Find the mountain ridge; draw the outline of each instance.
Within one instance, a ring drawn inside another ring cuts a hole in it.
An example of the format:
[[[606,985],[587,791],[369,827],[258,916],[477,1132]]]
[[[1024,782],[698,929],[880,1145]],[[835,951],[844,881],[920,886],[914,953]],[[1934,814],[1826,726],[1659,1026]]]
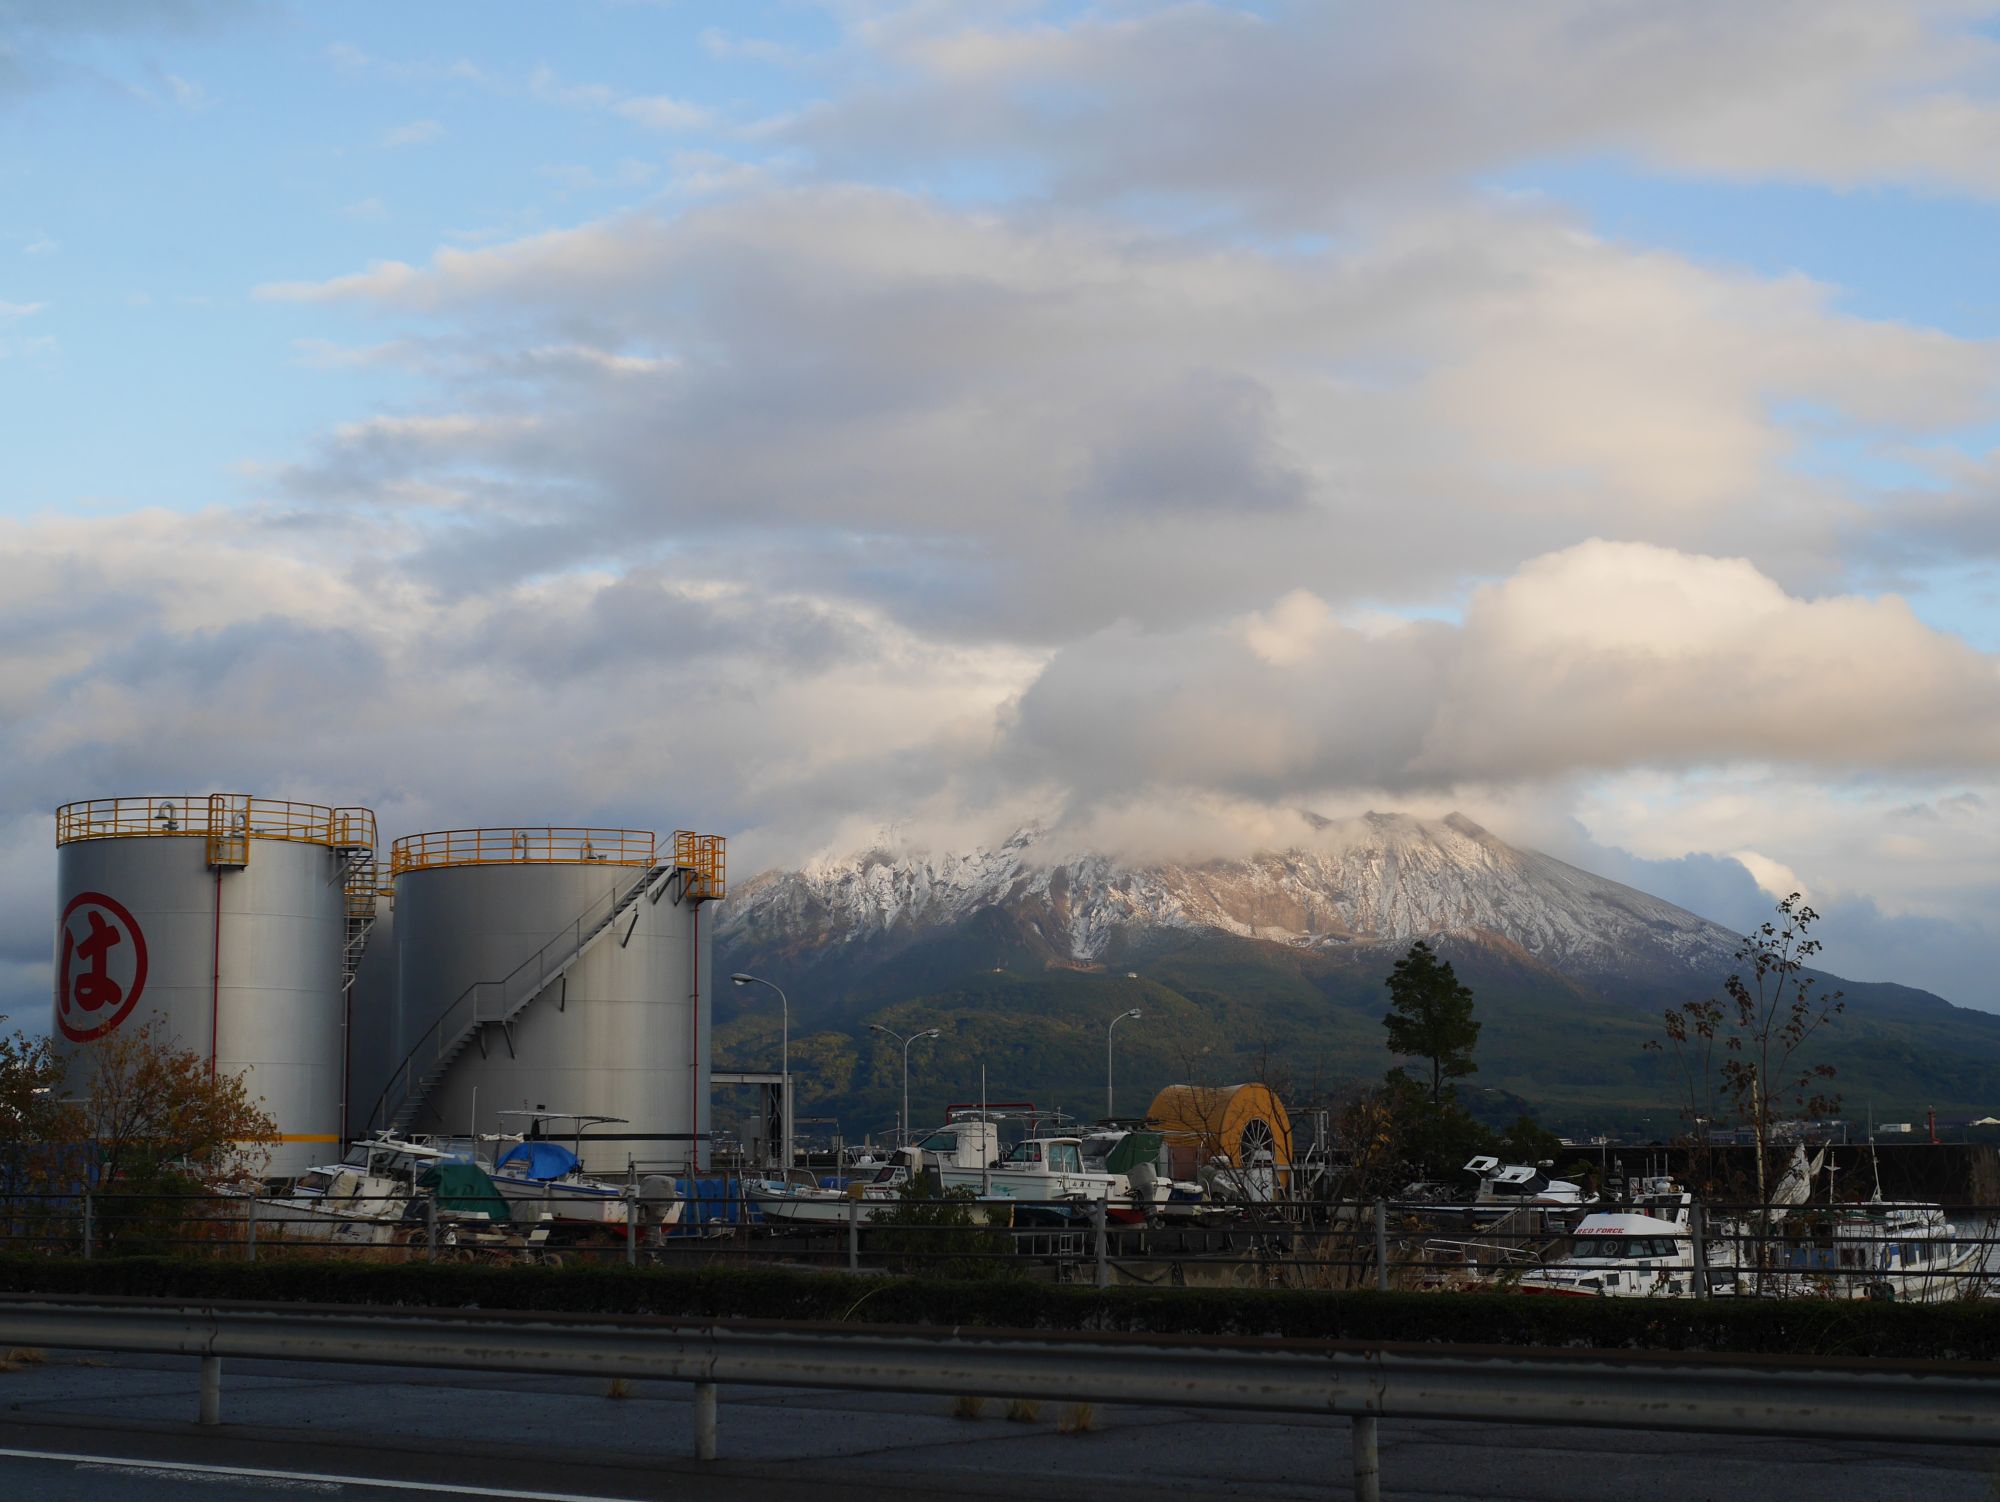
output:
[[[1020,830],[997,847],[936,855],[875,847],[844,858],[821,857],[794,871],[765,872],[740,888],[722,922],[721,940],[810,960],[858,944],[886,953],[987,906],[1046,912],[1040,934],[1057,958],[1086,965],[1109,963],[1139,931],[1211,929],[1261,941],[1313,948],[1371,947],[1485,933],[1566,974],[1599,975],[1626,970],[1636,950],[1673,970],[1707,970],[1734,953],[1740,936],[1662,900],[1542,854],[1509,846],[1461,813],[1430,821],[1402,814],[1367,813],[1351,820],[1317,820],[1314,844],[1238,858],[1128,863],[1102,853],[1054,851],[1035,829]]]
[[[1397,1062],[1384,1047],[1385,976],[1411,941],[1431,941],[1474,990],[1483,1030],[1468,1099],[1539,1103],[1552,1123],[1671,1132],[1678,1086],[1669,1060],[1650,1050],[1664,1008],[1721,994],[1743,936],[1639,890],[1502,841],[1462,814],[1437,821],[1376,812],[1345,820],[1306,820],[1300,849],[1197,861],[1142,861],[1071,849],[1031,827],[988,849],[934,854],[880,842],[867,851],[759,875],[735,891],[719,922],[717,964],[781,983],[790,995],[794,1062],[812,1102],[847,1119],[880,1119],[895,1097],[901,1053],[869,1034],[874,1023],[905,1033],[943,1025],[946,1036],[922,1052],[948,1099],[968,1099],[980,1076],[1021,1098],[1088,1099],[1102,1088],[1107,1019],[1137,1005],[1147,1020],[1118,1034],[1119,1077],[1141,1095],[1149,1084],[1268,1077],[1319,1090],[1367,1083]],[[1919,1115],[1926,1104],[1983,1114],[2000,1104],[2000,1016],[1964,1009],[1914,987],[1823,978],[1848,993],[1848,1011],[1815,1047],[1853,1100]],[[775,1008],[718,1013],[720,1056],[744,1065],[776,1057]]]

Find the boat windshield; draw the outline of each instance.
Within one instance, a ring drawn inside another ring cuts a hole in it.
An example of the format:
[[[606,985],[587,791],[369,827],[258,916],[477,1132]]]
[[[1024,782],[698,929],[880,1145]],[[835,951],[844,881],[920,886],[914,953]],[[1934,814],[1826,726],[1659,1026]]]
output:
[[[1597,1234],[1574,1236],[1572,1255],[1581,1258],[1612,1259],[1652,1259],[1673,1257],[1676,1252],[1675,1239],[1666,1237],[1655,1238]]]
[[[1043,1144],[1038,1141],[1025,1141],[1015,1145],[1006,1155],[1004,1162],[1011,1164],[1039,1164],[1043,1162]]]

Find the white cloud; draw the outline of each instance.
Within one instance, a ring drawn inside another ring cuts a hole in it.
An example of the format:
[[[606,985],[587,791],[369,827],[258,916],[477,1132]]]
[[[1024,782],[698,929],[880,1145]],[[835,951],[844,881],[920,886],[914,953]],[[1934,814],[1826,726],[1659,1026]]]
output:
[[[1839,289],[1806,275],[1765,276],[1586,234],[1561,205],[1466,185],[1511,179],[1522,161],[1622,161],[1691,176],[1994,190],[1994,6],[1823,0],[1384,5],[923,0],[837,7],[845,40],[811,59],[711,36],[711,53],[807,67],[825,102],[756,124],[674,95],[330,51],[343,73],[426,88],[420,110],[475,85],[494,109],[539,102],[714,147],[536,168],[558,190],[638,196],[637,210],[258,291],[339,323],[340,343],[301,341],[302,364],[385,374],[381,388],[308,444],[237,466],[258,502],[239,511],[10,522],[0,533],[0,891],[46,888],[48,805],[79,790],[214,781],[380,804],[390,828],[529,818],[696,825],[746,834],[745,869],[898,817],[959,834],[1040,810],[1077,838],[1130,843],[1169,827],[1187,850],[1285,841],[1297,805],[1469,811],[1759,903],[1750,869],[1895,922],[1976,923],[2000,879],[1988,826],[2000,729],[1993,660],[1863,586],[1944,549],[1995,549],[1992,464],[1936,456],[2000,419],[1994,344],[1851,311]],[[1853,457],[1845,474],[1806,462],[1798,410]],[[1906,494],[1868,476],[1924,453],[1937,489]],[[41,928],[13,945],[0,925],[0,968],[46,951]],[[428,117],[391,129],[384,146],[434,137]]]
[[[2000,754],[2000,662],[1922,625],[1897,599],[1794,598],[1742,560],[1696,557],[1648,545],[1589,542],[1529,562],[1510,578],[1474,592],[1460,626],[1416,622],[1393,634],[1363,637],[1312,597],[1295,594],[1231,627],[1146,632],[1118,626],[1063,647],[1013,711],[1009,751],[1031,776],[1066,779],[1094,795],[1149,783],[1273,800],[1309,800],[1329,789],[1453,790],[1645,767],[1684,771],[1719,765],[1778,762],[1828,775],[1868,769],[1957,772],[1986,767]]]
[[[1748,871],[1761,891],[1772,898],[1781,900],[1794,895],[1801,895],[1811,902],[1811,896],[1800,877],[1788,867],[1755,851],[1746,849],[1730,852],[1731,856]]]
[[[380,144],[387,148],[396,148],[427,143],[440,138],[444,133],[444,126],[436,119],[424,118],[397,125],[384,133]]]
[[[1347,215],[1358,196],[1398,196],[1550,154],[1622,153],[1671,171],[1750,179],[1810,180],[1842,187],[1906,181],[1982,194],[2000,192],[2000,45],[1989,33],[1995,4],[1926,0],[1885,7],[1872,0],[1686,0],[1671,8],[1590,0],[1366,6],[1287,0],[1256,9],[1201,0],[1068,10],[1032,0],[1024,4],[908,6],[865,12],[852,23],[855,42],[871,65],[853,89],[799,123],[798,139],[838,168],[886,155],[899,160],[1001,159],[1045,178],[1058,193],[1096,199],[1164,193],[1223,200],[1270,218],[1313,221]]]
[[[162,75],[176,106],[191,112],[199,112],[209,108],[216,102],[199,83],[170,73]]]
[[[713,121],[712,112],[700,105],[663,95],[647,96],[623,94],[603,84],[564,84],[545,66],[536,69],[529,80],[530,93],[537,99],[570,108],[608,113],[649,129],[675,131],[704,127]]]
[[[1301,589],[1336,607],[1422,598],[1597,533],[1704,551],[1738,549],[1793,587],[1833,582],[1860,502],[1839,485],[1792,468],[1798,438],[1772,412],[1788,400],[1835,412],[1852,437],[1889,445],[1995,414],[1995,349],[1928,330],[1843,315],[1824,286],[1723,272],[1593,239],[1547,208],[1492,204],[1416,214],[1315,257],[1211,246],[1061,219],[1027,223],[943,210],[900,193],[854,189],[757,191],[674,215],[628,214],[479,250],[441,249],[422,267],[393,261],[325,282],[266,286],[259,295],[438,318],[492,349],[632,340],[675,363],[612,402],[579,372],[548,368],[534,407],[544,420],[523,464],[568,486],[573,505],[638,540],[754,527],[786,579],[820,591],[862,587],[871,603],[950,630],[1051,641],[1125,617],[1147,624],[1235,615]],[[822,537],[870,537],[866,570]],[[521,397],[467,389],[467,408]],[[1740,507],[1765,519],[1746,539]]]

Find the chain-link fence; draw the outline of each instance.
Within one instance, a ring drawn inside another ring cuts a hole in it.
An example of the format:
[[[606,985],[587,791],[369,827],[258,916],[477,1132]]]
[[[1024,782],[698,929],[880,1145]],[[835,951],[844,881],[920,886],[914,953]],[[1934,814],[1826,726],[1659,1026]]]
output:
[[[728,1176],[675,1182],[675,1198],[600,1197],[572,1215],[547,1197],[475,1205],[435,1191],[332,1200],[233,1193],[98,1190],[0,1197],[0,1253],[79,1257],[334,1258],[359,1261],[762,1266],[1141,1286],[1504,1291],[1565,1297],[1864,1298],[1925,1302],[1991,1297],[2000,1260],[2000,1207],[1865,1203],[1810,1206],[1697,1203],[1561,1206],[1276,1199],[1260,1203],[1138,1207],[1102,1199],[983,1198],[918,1182],[890,1196],[863,1188],[805,1189]]]

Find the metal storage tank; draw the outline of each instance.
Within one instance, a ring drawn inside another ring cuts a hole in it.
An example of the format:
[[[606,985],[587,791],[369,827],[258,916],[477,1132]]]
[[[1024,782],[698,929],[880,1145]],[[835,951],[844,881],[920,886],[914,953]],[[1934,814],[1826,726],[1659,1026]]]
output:
[[[393,886],[385,885],[376,889],[374,920],[357,961],[351,991],[347,1053],[348,1088],[346,1094],[351,1135],[366,1128],[365,1115],[385,1087],[391,1065],[401,1059],[404,1049],[397,1041],[402,1035],[398,998],[398,958],[396,953]]]
[[[234,794],[96,799],[65,805],[57,811],[58,896],[53,1007],[57,1045],[69,1059],[76,1088],[87,1081],[94,1046],[151,1024],[155,1036],[208,1058],[212,1072],[247,1072],[247,1090],[276,1121],[279,1139],[268,1146],[270,1174],[293,1174],[337,1151],[342,1135],[347,986],[373,917],[375,832],[373,812]]]
[[[521,1128],[496,1113],[531,1108],[622,1118],[585,1134],[580,1153],[588,1172],[705,1167],[708,1161],[712,926],[701,910],[726,892],[724,841],[679,831],[668,848],[649,831],[515,827],[426,833],[398,840],[392,848],[402,1041],[386,1093],[365,1119],[411,1132],[486,1133]]]

